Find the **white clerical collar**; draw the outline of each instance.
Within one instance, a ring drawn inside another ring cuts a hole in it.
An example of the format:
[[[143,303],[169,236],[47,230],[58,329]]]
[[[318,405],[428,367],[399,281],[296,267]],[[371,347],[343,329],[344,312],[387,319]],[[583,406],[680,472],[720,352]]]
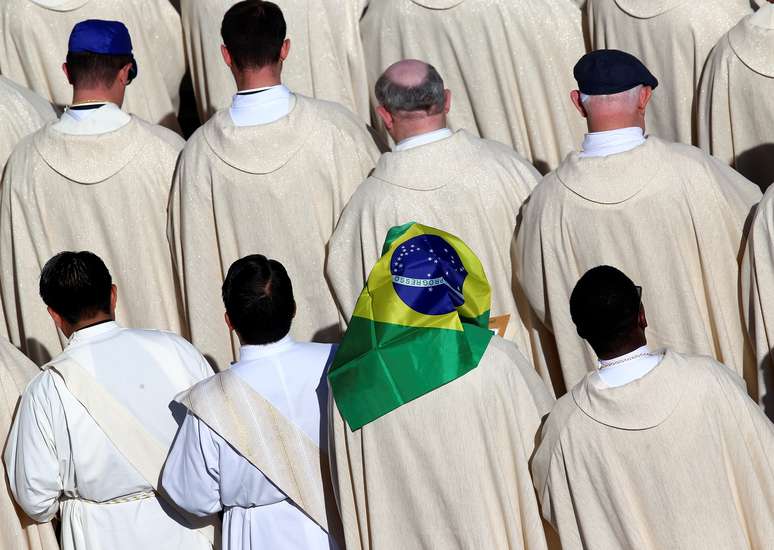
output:
[[[243,90],[234,95],[229,112],[233,122],[237,127],[250,126],[270,123],[285,117],[290,113],[292,92],[285,86],[280,84],[274,86],[247,90]]]
[[[607,360],[598,360],[599,371],[596,373],[608,387],[619,387],[634,381],[643,377],[659,364],[663,358],[663,353],[659,353],[653,352],[646,344],[633,351],[618,357]]]
[[[628,127],[606,131],[590,133],[586,134],[582,146],[582,150],[579,155],[581,157],[603,157],[628,151],[645,143],[646,140],[642,128],[638,127]]]
[[[275,342],[263,345],[241,345],[239,362],[251,361],[285,352],[294,346],[296,342],[290,334],[288,334],[280,340]]]
[[[76,345],[93,340],[104,335],[122,328],[113,320],[99,323],[83,328],[72,333],[68,340],[68,346]]]
[[[396,145],[394,151],[397,152],[412,149],[424,145],[432,143],[451,137],[453,133],[449,128],[443,128],[437,130],[409,137],[402,140]]]
[[[82,110],[70,108],[66,109],[58,121],[51,128],[61,133],[71,135],[97,135],[114,131],[119,129],[131,121],[131,116],[123,111],[115,103],[105,102],[106,103],[83,104],[98,106],[95,108]]]

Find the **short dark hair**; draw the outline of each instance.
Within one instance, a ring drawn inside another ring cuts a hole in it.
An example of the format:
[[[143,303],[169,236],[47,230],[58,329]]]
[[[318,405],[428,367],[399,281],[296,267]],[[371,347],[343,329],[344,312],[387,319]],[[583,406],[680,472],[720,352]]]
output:
[[[237,69],[242,70],[253,68],[258,68],[277,63],[280,59],[280,52],[286,36],[286,23],[281,9],[274,3],[261,0],[244,0],[232,6],[226,13],[222,21],[221,34],[224,43]]]
[[[623,273],[614,267],[603,265],[591,269],[584,274],[575,286],[570,298],[570,310],[572,319],[576,326],[579,336],[587,340],[597,354],[615,351],[629,338],[637,327],[641,301],[640,293],[632,281]]]
[[[260,345],[278,341],[287,335],[290,329],[295,312],[295,304],[291,281],[284,267],[280,262],[255,254],[239,259],[230,266],[222,288],[223,302],[232,325],[240,337],[243,344]]]
[[[446,98],[443,79],[432,65],[427,64],[427,73],[422,81],[414,86],[405,86],[392,81],[387,70],[380,76],[375,85],[375,95],[378,103],[391,113],[400,112],[413,112],[422,111],[428,114],[437,114],[444,110]]]
[[[71,85],[75,87],[109,86],[114,83],[121,69],[133,61],[133,55],[109,55],[86,52],[69,52],[66,58],[67,68]]]
[[[111,314],[111,301],[112,279],[108,268],[98,256],[88,251],[75,252],[65,251],[56,255],[46,262],[40,275],[39,292],[45,304],[53,310],[69,323],[74,324],[82,320],[93,316],[100,312]]]

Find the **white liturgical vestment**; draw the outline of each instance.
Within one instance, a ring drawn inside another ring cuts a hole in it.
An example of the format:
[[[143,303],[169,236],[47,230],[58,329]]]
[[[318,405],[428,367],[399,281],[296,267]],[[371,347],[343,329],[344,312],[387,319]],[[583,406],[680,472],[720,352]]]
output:
[[[751,0],[708,0],[698,3],[687,0],[588,0],[586,4],[592,49],[616,49],[626,51],[641,60],[659,82],[646,116],[648,132],[665,140],[693,144],[697,143],[695,102],[701,76],[708,56],[717,41],[744,16],[752,13]]]
[[[131,36],[134,56],[138,64],[138,76],[127,88],[123,107],[126,111],[152,123],[157,123],[179,132],[177,117],[179,105],[179,89],[185,70],[180,17],[168,0],[1,0],[0,5],[0,73],[33,90],[61,107],[69,103],[72,97],[72,89],[61,67],[67,56],[69,35],[75,24],[88,19],[119,21],[125,24]]]
[[[13,149],[21,139],[40,128],[46,123],[56,118],[56,113],[51,104],[35,93],[17,84],[4,76],[0,76],[0,129],[0,171],[3,168]]]
[[[479,136],[510,145],[543,173],[555,168],[582,138],[584,125],[567,96],[574,87],[572,68],[585,51],[580,9],[569,0],[370,0],[361,24],[371,94],[378,78],[388,66],[403,59],[414,58],[430,63],[437,69],[451,93],[454,107],[447,117],[451,130],[465,129]]]
[[[307,550],[335,548],[335,544],[324,531],[290,500],[288,496],[225,439],[190,411],[181,428],[166,464],[162,483],[164,488],[180,507],[196,515],[202,516],[223,511],[223,550],[259,550],[267,548],[289,550]],[[269,402],[319,447],[321,442],[327,454],[327,414],[327,390],[326,370],[331,351],[331,345],[295,342],[289,335],[279,341],[266,345],[240,347],[240,360],[231,367],[231,371]],[[244,423],[251,422],[251,411],[244,411]]]
[[[261,254],[280,261],[287,270],[293,285],[298,311],[291,333],[298,339],[333,343],[339,336],[339,316],[324,273],[328,244],[341,212],[355,189],[372,169],[378,157],[378,151],[364,123],[340,105],[293,94],[289,114],[273,122],[248,126],[236,126],[228,109],[220,111],[195,133],[186,144],[177,170],[170,203],[169,234],[174,250],[192,341],[222,371],[235,359],[236,346],[222,317],[221,286],[228,268],[236,260],[249,254]],[[270,107],[255,105],[257,111]]]
[[[757,376],[752,349],[745,334],[739,292],[739,268],[751,212],[761,197],[758,187],[725,164],[694,147],[649,137],[644,144],[621,153],[600,157],[585,157],[573,153],[537,186],[523,210],[518,242],[518,278],[534,311],[554,337],[567,390],[598,366],[590,347],[579,338],[568,307],[571,291],[584,272],[602,264],[618,268],[643,288],[643,302],[648,321],[646,332],[653,346],[711,355],[745,377],[752,395],[757,395]]]
[[[50,523],[37,524],[16,506],[6,480],[5,467],[0,469],[4,481],[0,485],[0,547],[4,550],[59,550],[53,527]],[[4,449],[21,394],[27,385],[40,371],[37,366],[16,349],[4,338],[0,335],[0,442]]]
[[[741,173],[764,189],[774,181],[774,5],[767,3],[756,13],[743,19],[720,40],[710,55],[700,88],[698,102],[698,131],[699,145],[709,153],[728,163]]]
[[[563,550],[618,549],[730,549],[767,550],[774,538],[774,468],[770,459],[774,451],[774,427],[745,392],[743,381],[732,370],[708,357],[685,355],[667,350],[659,364],[641,377],[620,387],[609,387],[601,381],[596,372],[587,374],[570,392],[557,401],[542,428],[531,467],[543,515],[558,532]]]
[[[116,447],[111,435],[104,431],[54,368],[38,375],[25,390],[5,453],[11,490],[22,509],[37,521],[48,521],[59,511],[62,526],[61,543],[63,550],[185,550],[210,548],[203,535],[179,523],[183,520],[153,493],[155,486],[143,477]],[[107,322],[82,329],[73,334],[65,351],[57,360],[70,359],[136,419],[152,438],[166,449],[170,447],[184,412],[170,406],[175,395],[213,373],[204,359],[186,340],[170,333],[120,328],[115,322]],[[181,412],[177,421],[172,415]]]
[[[449,232],[464,240],[480,259],[492,289],[491,317],[509,316],[504,336],[515,342],[521,351],[532,360],[546,382],[551,385],[538,335],[532,334],[530,308],[513,275],[512,246],[515,240],[519,212],[522,205],[539,181],[539,173],[521,156],[508,146],[479,138],[463,129],[452,134],[448,130],[415,136],[401,142],[395,152],[384,154],[371,174],[354,193],[343,213],[330,242],[326,272],[341,312],[343,322],[348,323],[369,274],[380,257],[383,244],[389,229],[412,221]]]
[[[339,103],[358,114],[364,122],[369,118],[368,93],[365,64],[359,29],[359,20],[363,9],[361,1],[343,0],[316,0],[312,3],[295,0],[275,0],[283,12],[287,27],[287,36],[291,44],[289,56],[283,63],[282,73],[283,81],[297,93]],[[201,121],[205,122],[219,110],[227,107],[236,88],[232,74],[223,61],[220,46],[223,42],[220,31],[223,18],[228,8],[235,4],[237,0],[181,0],[180,5],[185,41],[186,56],[190,67]]]
[[[102,257],[119,289],[117,318],[129,327],[162,329],[180,333],[185,329],[180,293],[176,285],[170,249],[166,234],[167,207],[175,165],[184,141],[172,131],[128,115],[112,103],[94,109],[66,111],[58,122],[50,124],[21,142],[9,159],[2,182],[0,203],[0,290],[9,339],[38,364],[43,364],[61,351],[64,343],[38,294],[38,274],[47,260],[63,250],[88,250]]]

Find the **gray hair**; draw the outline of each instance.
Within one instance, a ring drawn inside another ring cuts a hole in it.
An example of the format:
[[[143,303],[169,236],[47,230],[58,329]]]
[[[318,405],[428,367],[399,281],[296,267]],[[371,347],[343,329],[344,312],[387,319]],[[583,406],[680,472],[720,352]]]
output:
[[[423,111],[429,113],[437,111],[443,111],[445,104],[444,82],[440,75],[432,65],[427,64],[427,75],[417,86],[403,86],[392,81],[386,72],[381,75],[375,84],[375,93],[378,103],[392,113],[401,111],[406,112]]]
[[[589,108],[591,103],[617,103],[622,107],[629,107],[633,109],[636,105],[643,85],[637,85],[637,86],[619,93],[603,95],[588,95],[581,93],[580,96],[581,102]]]

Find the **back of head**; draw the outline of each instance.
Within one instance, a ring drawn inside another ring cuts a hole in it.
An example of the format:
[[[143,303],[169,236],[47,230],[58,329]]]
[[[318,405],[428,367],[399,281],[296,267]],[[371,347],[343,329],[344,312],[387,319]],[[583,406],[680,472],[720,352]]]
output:
[[[236,68],[240,70],[255,69],[279,63],[281,49],[286,36],[286,23],[281,9],[274,3],[261,0],[244,0],[232,6],[226,13],[223,19],[221,29],[221,36]]]
[[[576,326],[578,334],[588,342],[599,356],[605,355],[617,350],[630,341],[638,329],[638,321],[641,303],[639,290],[627,276],[616,268],[608,266],[598,266],[586,272],[577,283],[570,297],[570,311],[572,319]]]
[[[137,75],[137,66],[132,51],[131,37],[125,25],[119,21],[87,20],[75,24],[69,39],[66,62],[70,83],[77,88],[109,88],[116,80],[122,68],[131,63],[132,68],[129,74],[131,80]]]
[[[380,76],[375,85],[375,93],[378,103],[394,116],[409,116],[416,115],[421,116],[443,114],[445,106],[445,92],[443,79],[432,65],[416,60],[403,60],[392,65]]]
[[[295,305],[291,281],[283,265],[279,261],[268,259],[262,255],[250,255],[234,262],[229,269],[222,288],[222,295],[227,314],[243,345],[261,345],[279,341],[288,334],[295,312]]]
[[[111,300],[112,280],[109,270],[98,256],[88,251],[77,252],[67,251],[56,255],[45,264],[41,273],[39,288],[40,295],[45,304],[61,316],[64,320],[73,325],[84,319],[92,318],[99,313],[111,314]]]

